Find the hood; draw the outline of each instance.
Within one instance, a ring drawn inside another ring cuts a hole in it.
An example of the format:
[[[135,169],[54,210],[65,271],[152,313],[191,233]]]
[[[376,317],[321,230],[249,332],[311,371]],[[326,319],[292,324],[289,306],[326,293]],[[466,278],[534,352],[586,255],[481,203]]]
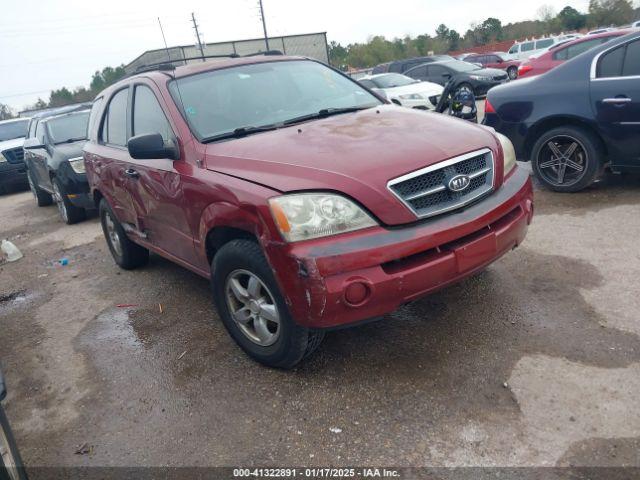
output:
[[[25,138],[21,137],[22,138],[11,139],[4,141],[0,142],[0,152],[7,150],[16,148],[21,147],[23,146]]]
[[[403,86],[390,88],[382,89],[387,95],[393,95],[412,94],[414,93],[419,94],[423,94],[428,96],[437,95],[441,94],[443,90],[443,86],[430,82],[421,82]]]
[[[444,115],[386,105],[358,112],[340,115],[246,137],[207,145],[205,162],[208,169],[248,180],[282,192],[310,190],[337,191],[353,198],[365,206],[385,224],[394,225],[416,221],[416,217],[386,188],[389,180],[458,155],[488,147],[497,155],[498,142],[494,135],[486,128]]]
[[[70,159],[76,157],[82,157],[83,153],[82,150],[87,140],[83,140],[70,143],[64,143],[55,145],[53,151],[53,155],[57,160],[62,161]]]

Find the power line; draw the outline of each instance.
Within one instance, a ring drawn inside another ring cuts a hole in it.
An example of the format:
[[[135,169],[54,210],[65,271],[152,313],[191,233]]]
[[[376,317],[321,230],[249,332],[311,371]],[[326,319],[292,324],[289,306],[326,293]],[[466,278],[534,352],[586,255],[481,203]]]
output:
[[[204,56],[203,47],[198,29],[198,27],[193,11],[191,15],[191,16],[196,35],[197,42],[203,62],[205,61]]]
[[[266,23],[263,5],[263,1],[259,0],[259,4],[260,14],[262,22],[263,27],[266,50],[268,51],[270,50],[268,37]]]

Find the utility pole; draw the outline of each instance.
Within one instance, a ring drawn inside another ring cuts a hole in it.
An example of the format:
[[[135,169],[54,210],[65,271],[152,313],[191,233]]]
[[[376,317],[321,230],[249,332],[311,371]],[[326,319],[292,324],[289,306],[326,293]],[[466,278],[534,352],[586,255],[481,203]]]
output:
[[[201,56],[203,62],[205,61],[203,49],[203,47],[198,29],[198,27],[193,11],[192,14],[192,20],[194,27],[196,35],[197,40],[197,44],[199,48]]]
[[[261,18],[263,26],[264,36],[266,48],[267,52],[268,51],[270,50],[268,37],[266,25],[265,14],[264,15],[263,1],[259,0],[259,6]]]

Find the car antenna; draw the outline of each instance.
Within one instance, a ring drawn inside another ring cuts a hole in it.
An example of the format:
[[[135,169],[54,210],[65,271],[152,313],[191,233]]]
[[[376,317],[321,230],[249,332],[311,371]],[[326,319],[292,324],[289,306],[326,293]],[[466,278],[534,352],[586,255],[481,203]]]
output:
[[[160,17],[157,17],[162,36],[164,43],[165,47],[165,51],[166,51],[169,63],[171,63],[171,58],[167,43],[162,25],[160,19]]]

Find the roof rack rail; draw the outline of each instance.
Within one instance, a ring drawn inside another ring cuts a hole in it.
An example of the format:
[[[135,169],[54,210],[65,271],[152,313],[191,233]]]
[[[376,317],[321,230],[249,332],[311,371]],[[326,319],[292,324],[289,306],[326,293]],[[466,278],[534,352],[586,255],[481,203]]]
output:
[[[133,72],[129,76],[150,71],[168,71],[175,70],[176,66],[175,64],[195,60],[203,60],[215,58],[237,58],[259,56],[278,56],[284,54],[278,50],[268,50],[263,52],[258,52],[241,56],[235,53],[220,55],[208,55],[192,57],[178,58],[174,60],[165,60],[161,62],[141,65]]]

